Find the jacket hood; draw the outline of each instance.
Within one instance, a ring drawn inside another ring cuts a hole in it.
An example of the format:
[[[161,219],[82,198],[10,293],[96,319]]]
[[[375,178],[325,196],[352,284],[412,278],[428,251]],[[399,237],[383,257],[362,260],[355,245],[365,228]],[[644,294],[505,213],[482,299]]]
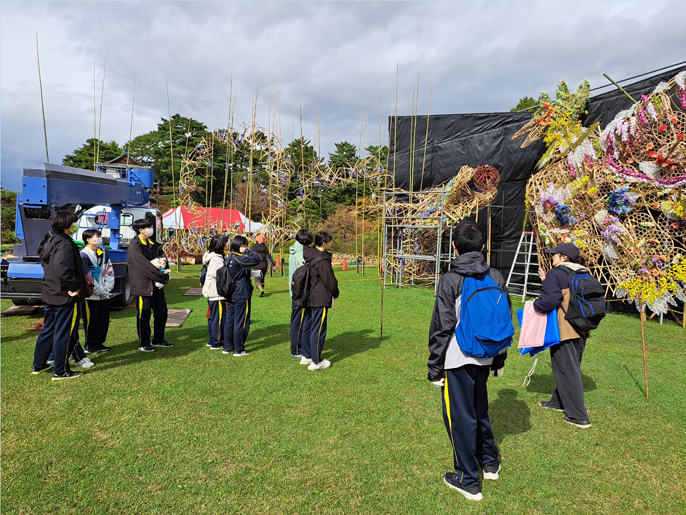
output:
[[[59,233],[52,236],[45,246],[41,255],[41,259],[44,263],[48,263],[52,254],[53,254],[56,246],[62,244],[66,241],[71,242],[69,243],[74,244],[73,239],[69,236],[63,233]]]
[[[564,262],[556,266],[558,267],[562,267],[563,266],[568,268],[574,271],[575,272],[583,270],[588,272],[587,268],[580,264],[569,262]]]
[[[203,256],[202,261],[203,265],[207,265],[214,256],[218,257],[223,260],[222,256],[213,252],[206,251],[204,255]]]
[[[462,275],[475,276],[485,274],[490,267],[487,265],[483,256],[480,252],[472,251],[459,256],[452,261],[450,269]]]
[[[293,245],[290,246],[289,251],[290,254],[293,255],[299,252],[302,252],[304,248],[302,244],[296,241]]]
[[[252,248],[252,250],[256,251],[259,250],[261,251],[262,249],[267,250],[267,248],[265,244],[261,242],[257,242]]]

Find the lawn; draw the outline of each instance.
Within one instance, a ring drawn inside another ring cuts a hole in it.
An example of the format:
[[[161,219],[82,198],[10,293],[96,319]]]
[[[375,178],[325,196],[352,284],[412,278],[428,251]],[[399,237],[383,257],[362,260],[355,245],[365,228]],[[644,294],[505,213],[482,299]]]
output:
[[[503,377],[489,379],[490,415],[502,461],[501,479],[483,484],[484,501],[472,504],[443,483],[442,475],[452,469],[450,445],[442,421],[440,391],[426,381],[427,335],[434,300],[431,291],[386,289],[383,341],[379,333],[381,288],[373,273],[358,278],[354,271],[338,272],[341,296],[331,311],[324,357],[333,363],[326,371],[309,371],[289,357],[290,304],[285,277],[268,278],[265,298],[253,298],[253,326],[247,343],[248,357],[234,358],[206,348],[206,301],[201,297],[182,297],[188,287],[196,287],[200,266],[183,268],[186,275],[175,274],[166,289],[169,307],[194,310],[181,328],[166,330],[175,347],[148,354],[136,351],[135,310],[113,311],[108,343],[113,351],[93,358],[96,365],[76,380],[53,382],[48,374],[29,374],[37,333],[25,330],[43,314],[2,318],[1,396],[2,404],[2,513],[156,514],[295,513],[418,513],[568,514],[573,513],[686,513],[686,493],[681,468],[686,461],[686,332],[672,321],[646,323],[650,401],[645,398],[639,317],[612,313],[587,345],[583,366],[586,400],[593,427],[584,431],[564,423],[561,414],[539,408],[536,402],[547,399],[554,386],[549,356],[543,352],[529,387],[521,385],[534,360],[511,351]]]

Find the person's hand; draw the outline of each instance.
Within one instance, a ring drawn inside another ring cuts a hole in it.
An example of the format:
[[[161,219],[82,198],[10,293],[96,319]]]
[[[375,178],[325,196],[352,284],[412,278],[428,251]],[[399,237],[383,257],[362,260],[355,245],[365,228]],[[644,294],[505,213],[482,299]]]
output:
[[[75,291],[77,292],[68,291],[68,295],[71,297],[75,297],[79,295],[80,290]]]
[[[431,381],[431,384],[437,387],[438,388],[443,388],[444,386],[444,378],[439,379],[441,380],[435,381]]]
[[[273,266],[272,269],[273,271],[277,271],[277,267],[275,266]]]
[[[500,354],[493,358],[492,365],[491,363],[490,369],[494,377],[499,377],[503,375],[504,365],[507,358],[507,352],[503,352],[505,353]]]
[[[543,269],[539,268],[537,274],[538,272],[539,277],[541,280],[541,281],[545,280],[546,277],[546,273]]]
[[[239,248],[241,254],[244,254],[247,247],[245,246],[241,246],[240,249]]]

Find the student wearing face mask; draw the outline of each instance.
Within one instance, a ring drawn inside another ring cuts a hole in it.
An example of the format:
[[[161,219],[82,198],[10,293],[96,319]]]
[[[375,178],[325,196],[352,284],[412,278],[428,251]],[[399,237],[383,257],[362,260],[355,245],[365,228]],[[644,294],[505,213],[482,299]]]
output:
[[[89,286],[83,271],[78,248],[71,236],[78,231],[77,216],[69,211],[61,210],[55,212],[50,221],[53,234],[42,249],[41,258],[44,271],[41,296],[45,310],[44,325],[36,341],[32,374],[38,374],[51,368],[47,361],[52,352],[54,359],[53,381],[81,376],[81,372],[72,372],[69,367],[68,356],[72,353],[78,337],[79,302],[88,296]]]
[[[154,352],[157,347],[173,347],[172,343],[165,340],[164,335],[168,313],[166,300],[163,288],[157,287],[155,283],[165,284],[169,283],[169,274],[168,265],[163,272],[150,262],[157,258],[166,258],[161,246],[151,238],[154,233],[152,222],[144,219],[140,219],[133,222],[132,227],[137,236],[132,240],[128,248],[127,259],[131,289],[131,294],[138,297],[136,303],[138,343],[138,350],[145,352]],[[154,314],[154,333],[151,340],[150,318]]]
[[[113,267],[106,249],[102,248],[103,241],[101,231],[96,229],[87,229],[82,234],[82,238],[86,246],[81,250],[82,268],[86,274],[90,273],[94,286],[93,293],[84,303],[82,307],[82,317],[84,322],[85,340],[85,352],[92,354],[96,354],[110,351],[110,347],[105,346],[109,326],[110,294],[114,286],[115,280]]]

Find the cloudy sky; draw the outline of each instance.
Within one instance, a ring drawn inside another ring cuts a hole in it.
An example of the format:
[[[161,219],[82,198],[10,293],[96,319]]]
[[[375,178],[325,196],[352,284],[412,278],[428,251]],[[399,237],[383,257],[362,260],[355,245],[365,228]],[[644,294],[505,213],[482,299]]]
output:
[[[128,2],[0,2],[0,74],[2,187],[19,190],[23,165],[46,160],[36,49],[38,35],[50,161],[56,164],[94,135],[94,67],[98,118],[105,61],[107,55],[100,138],[124,144],[129,138],[135,77],[134,137],[152,130],[167,114],[167,81],[171,114],[191,115],[215,128],[227,125],[231,85],[235,96],[234,125],[250,121],[257,95],[257,122],[265,128],[270,124],[270,110],[277,113],[277,130],[286,143],[300,134],[300,109],[304,134],[326,156],[339,141],[379,143],[379,114],[381,118],[381,142],[387,143],[387,119],[396,106],[396,75],[398,115],[410,115],[419,75],[418,114],[434,114],[508,111],[524,95],[536,97],[542,89],[553,93],[559,79],[566,79],[574,88],[586,77],[594,87],[608,84],[602,73],[619,80],[686,60],[686,2]]]

